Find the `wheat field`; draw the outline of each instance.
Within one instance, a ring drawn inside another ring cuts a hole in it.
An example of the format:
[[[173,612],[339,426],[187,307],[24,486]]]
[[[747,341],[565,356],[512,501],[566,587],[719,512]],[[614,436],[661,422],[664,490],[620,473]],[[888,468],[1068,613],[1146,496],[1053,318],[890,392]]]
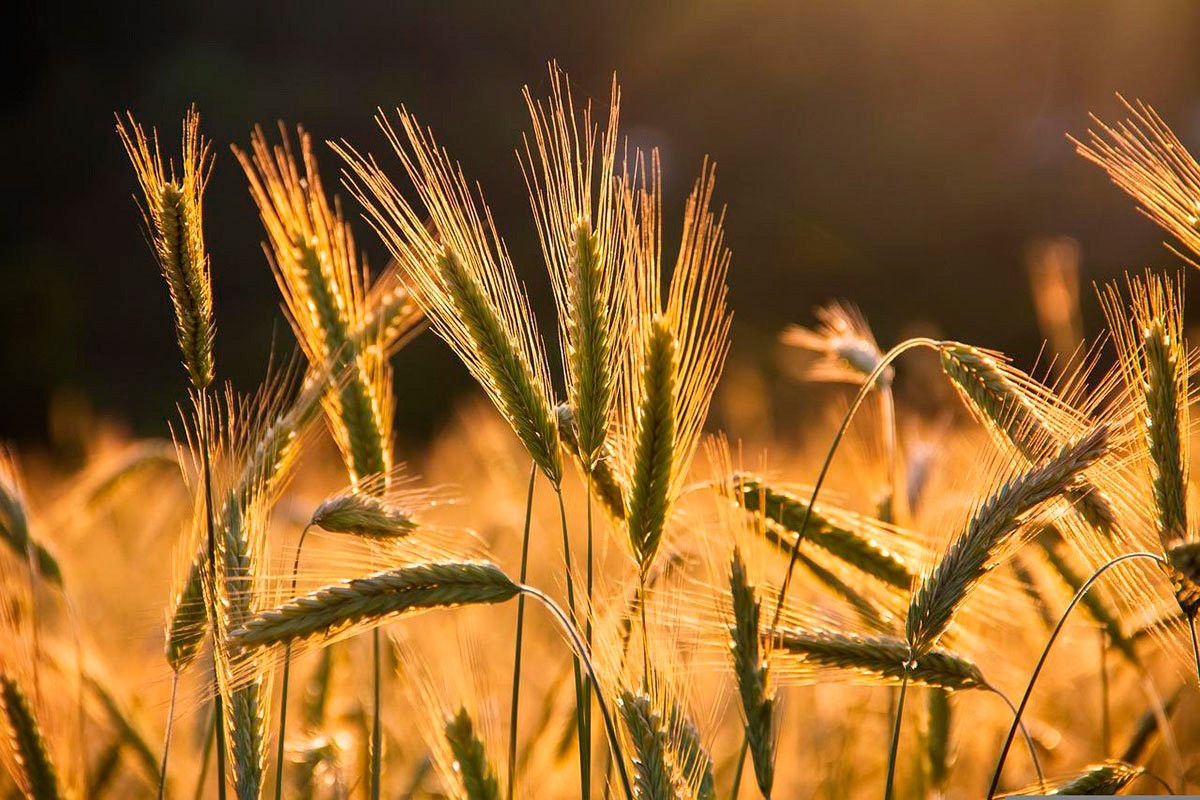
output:
[[[125,148],[150,254],[167,289],[187,389],[163,412],[173,439],[132,439],[97,429],[85,467],[70,473],[11,449],[0,451],[0,709],[3,719],[1,797],[318,798],[952,798],[1200,792],[1200,536],[1190,471],[1192,377],[1200,358],[1185,339],[1184,280],[1200,251],[1200,166],[1152,108],[1132,101],[1120,121],[1080,120],[1074,146],[1171,237],[1162,265],[1083,292],[1068,247],[1048,248],[1034,273],[1034,302],[1048,356],[1021,366],[983,344],[922,337],[881,344],[851,302],[831,302],[777,334],[816,413],[792,421],[805,444],[735,440],[715,418],[761,414],[745,370],[726,369],[734,312],[726,286],[738,243],[726,241],[717,166],[702,162],[687,198],[667,198],[660,154],[632,147],[620,126],[620,85],[604,98],[581,97],[553,63],[543,91],[524,90],[526,122],[511,177],[526,184],[541,264],[515,264],[496,223],[479,187],[411,108],[379,110],[376,142],[317,141],[299,127],[256,128],[243,143],[212,143],[192,108],[177,139],[121,112],[112,144]],[[223,328],[204,231],[206,182],[216,168],[243,172],[263,226],[263,250],[297,346],[280,346],[257,386],[230,386],[213,352]],[[479,388],[426,449],[406,450],[394,431],[407,383],[438,381],[405,365],[405,346],[419,335],[441,339]],[[541,282],[553,293],[554,320],[536,320],[526,286]],[[356,241],[380,239],[392,262],[368,270]],[[1101,308],[1105,330],[1084,333],[1081,307]],[[893,390],[901,375],[922,391],[922,409]]]

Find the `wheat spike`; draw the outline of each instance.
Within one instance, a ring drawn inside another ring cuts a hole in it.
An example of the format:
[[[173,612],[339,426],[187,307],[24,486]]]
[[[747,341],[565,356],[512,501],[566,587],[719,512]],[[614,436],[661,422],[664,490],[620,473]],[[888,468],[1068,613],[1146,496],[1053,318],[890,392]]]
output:
[[[354,625],[372,623],[384,618],[413,611],[473,604],[501,603],[514,598],[520,589],[499,568],[489,562],[433,562],[406,566],[331,585],[259,613],[231,633],[231,645],[251,649],[316,637],[331,637]]]
[[[1075,775],[1055,781],[1045,786],[1039,784],[1005,795],[1006,797],[1035,795],[1040,796],[1066,796],[1099,795],[1111,796],[1117,794],[1146,771],[1142,768],[1119,760],[1111,759],[1102,763],[1088,766]]]
[[[815,311],[820,324],[815,330],[793,324],[780,335],[781,342],[821,356],[808,371],[809,380],[859,384],[872,374],[882,361],[883,357],[875,338],[860,310],[855,305],[834,302]],[[889,366],[878,377],[880,387],[890,385],[894,377],[894,370]]]
[[[912,648],[912,657],[918,660],[934,646],[951,622],[957,610],[988,573],[996,567],[1024,521],[1023,517],[1047,500],[1061,494],[1089,467],[1104,455],[1108,446],[1108,427],[1100,425],[1076,441],[1065,444],[1055,456],[1005,482],[977,509],[968,524],[952,542],[935,568],[923,577],[913,594],[906,620],[907,641]]]
[[[333,533],[347,533],[377,539],[390,539],[406,536],[414,531],[417,525],[412,511],[370,494],[354,489],[349,489],[333,496],[322,502],[312,515],[311,524]]]
[[[1088,131],[1086,142],[1069,137],[1076,147],[1078,154],[1105,170],[1111,180],[1137,202],[1142,213],[1180,241],[1191,252],[1200,256],[1200,233],[1197,228],[1200,215],[1200,166],[1164,120],[1149,106],[1141,101],[1130,103],[1118,95],[1129,116],[1112,127],[1091,115],[1096,128]]]
[[[618,475],[613,471],[611,447],[606,444],[604,457],[594,461],[590,473],[590,484],[592,492],[601,502],[609,515],[615,520],[624,520],[626,515],[625,500],[625,490]],[[576,458],[580,457],[573,412],[568,404],[564,403],[558,405],[555,409],[560,439],[565,449]]]
[[[437,333],[450,345],[508,422],[540,468],[556,486],[561,480],[562,470],[545,354],[527,299],[485,205],[482,211],[460,170],[407,110],[399,109],[399,132],[382,113],[376,118],[419,194],[423,213],[408,202],[373,159],[364,158],[347,145],[333,145],[349,166],[349,189],[366,208],[369,219],[399,265],[400,270]]]
[[[467,800],[497,800],[500,796],[499,782],[494,768],[486,753],[482,740],[476,735],[471,717],[465,708],[461,708],[445,725],[445,735],[454,759],[455,770],[461,781]]]
[[[626,489],[626,527],[633,554],[644,572],[661,544],[667,521],[689,471],[712,396],[727,354],[730,317],[726,309],[726,276],[730,254],[723,244],[723,217],[710,210],[715,170],[706,163],[686,205],[681,245],[664,306],[660,288],[662,281],[660,174],[655,153],[648,188],[644,181],[626,180],[623,190],[627,236],[626,295],[631,303],[629,356],[619,379],[616,463]]]
[[[522,165],[530,195],[542,251],[549,271],[559,320],[568,400],[576,416],[576,437],[579,459],[585,472],[590,472],[602,457],[612,419],[623,339],[625,307],[618,297],[622,267],[619,205],[614,184],[620,92],[614,80],[607,125],[601,137],[589,102],[578,117],[565,73],[550,65],[550,97],[545,103],[534,99],[528,87],[523,91],[533,126],[532,142],[526,137]]]
[[[199,114],[192,108],[184,118],[181,174],[176,175],[172,166],[169,179],[165,173],[156,133],[152,134],[153,148],[141,127],[131,115],[117,121],[117,131],[136,172],[143,196],[143,208],[151,246],[167,283],[174,309],[178,339],[186,369],[195,388],[202,389],[210,385],[214,377],[213,342],[215,333],[209,260],[204,243],[202,220],[202,199],[211,168],[210,144],[199,135]]]
[[[0,709],[3,713],[7,743],[14,768],[12,775],[25,795],[30,800],[56,800],[63,796],[57,770],[52,759],[41,729],[26,694],[13,677],[5,673],[0,673]]]
[[[28,561],[40,575],[55,585],[63,587],[63,576],[57,559],[44,544],[38,541],[31,535],[29,514],[15,456],[9,449],[0,447],[0,538],[20,561]]]
[[[1048,397],[1048,390],[1004,363],[1002,356],[962,344],[953,343],[939,348],[942,368],[975,418],[1010,445],[1032,465],[1046,458],[1048,448],[1063,437],[1054,433],[1055,423],[1048,417],[1054,409],[1038,399]],[[1116,525],[1116,514],[1108,497],[1096,485],[1081,479],[1066,492],[1066,496],[1087,523],[1107,537],[1111,537]]]
[[[912,586],[913,574],[903,558],[867,535],[863,535],[846,524],[849,520],[836,520],[817,506],[807,515],[807,525],[801,530],[809,505],[808,501],[787,490],[773,486],[754,476],[739,473],[734,476],[739,502],[748,510],[762,515],[768,524],[763,527],[764,536],[783,551],[790,553],[797,535],[863,572],[895,588],[907,591]]]
[[[373,475],[385,474],[391,469],[393,403],[391,369],[376,341],[359,346],[352,333],[363,328],[366,315],[366,273],[358,265],[352,232],[342,217],[336,198],[332,207],[325,193],[309,136],[302,129],[298,131],[304,173],[296,162],[286,130],[280,125],[282,145],[271,148],[260,128],[252,135],[252,156],[235,150],[248,179],[268,237],[273,268],[294,331],[312,367],[327,370],[336,381],[324,399],[329,425],[354,483]]]
[[[931,649],[910,664],[908,642],[902,638],[881,634],[868,636],[818,629],[810,630],[780,627],[776,632],[774,656],[779,659],[778,670],[796,669],[789,661],[795,657],[807,668],[843,671],[869,683],[899,685],[908,666],[910,683],[952,691],[989,688],[977,665],[964,658],[945,650]]]
[[[735,548],[731,561],[729,579],[732,604],[732,623],[729,627],[731,652],[742,709],[745,719],[745,732],[758,786],[764,797],[770,797],[774,779],[774,720],[775,698],[770,680],[768,654],[765,650],[760,625],[760,604],[753,586],[749,582],[740,551]]]
[[[636,796],[648,800],[671,800],[675,796],[668,759],[668,735],[661,716],[654,708],[650,696],[625,690],[618,697],[618,706],[634,751],[633,760]]]

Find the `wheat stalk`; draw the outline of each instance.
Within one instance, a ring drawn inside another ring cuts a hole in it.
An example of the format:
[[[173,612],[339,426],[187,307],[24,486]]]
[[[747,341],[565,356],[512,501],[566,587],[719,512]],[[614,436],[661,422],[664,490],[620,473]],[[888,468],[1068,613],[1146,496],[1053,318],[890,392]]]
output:
[[[330,585],[258,613],[230,634],[231,647],[253,649],[318,637],[328,638],[354,625],[374,623],[384,618],[414,611],[463,605],[500,603],[515,597],[520,589],[499,568],[488,562],[433,562],[406,566]]]
[[[1104,455],[1108,446],[1108,428],[1101,424],[1078,440],[1064,444],[1055,456],[1005,482],[977,509],[970,521],[950,545],[935,568],[923,577],[911,600],[906,620],[906,636],[912,651],[912,658],[918,660],[931,649],[949,625],[958,609],[988,573],[996,567],[1002,554],[1024,522],[1023,517],[1042,503],[1063,493],[1081,473]]]
[[[213,341],[215,333],[209,260],[204,243],[202,219],[202,201],[211,166],[210,144],[199,135],[199,114],[192,108],[185,117],[183,124],[183,149],[180,174],[176,175],[172,166],[170,177],[165,173],[156,133],[153,134],[153,149],[140,125],[129,114],[124,121],[118,117],[117,131],[136,172],[143,195],[143,208],[151,246],[167,283],[175,313],[177,336],[185,367],[195,388],[202,389],[210,385],[214,377]]]

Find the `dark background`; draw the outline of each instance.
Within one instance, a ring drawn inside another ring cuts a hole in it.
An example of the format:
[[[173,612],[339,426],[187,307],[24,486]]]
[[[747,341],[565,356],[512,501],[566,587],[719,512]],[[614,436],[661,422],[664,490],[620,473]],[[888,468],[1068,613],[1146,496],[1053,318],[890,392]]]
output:
[[[142,433],[162,434],[187,384],[178,360],[167,293],[142,238],[133,175],[113,131],[113,111],[128,109],[162,132],[167,152],[176,151],[180,116],[193,100],[219,156],[205,206],[216,294],[218,374],[246,388],[259,378],[271,348],[293,347],[259,241],[258,219],[228,145],[246,143],[253,123],[302,122],[319,138],[341,137],[386,157],[372,110],[404,103],[423,118],[484,188],[549,332],[550,308],[514,150],[526,125],[520,87],[545,88],[548,58],[568,69],[576,92],[605,100],[614,69],[624,88],[624,132],[663,149],[669,218],[675,218],[705,153],[718,161],[718,199],[729,206],[735,360],[771,369],[768,341],[788,321],[810,321],[812,306],[838,296],[860,303],[885,345],[913,320],[929,321],[948,335],[1033,359],[1039,344],[1023,258],[1031,239],[1066,234],[1081,241],[1086,285],[1129,268],[1173,263],[1160,235],[1096,169],[1075,156],[1063,133],[1085,131],[1090,110],[1111,121],[1122,113],[1113,92],[1150,101],[1189,143],[1200,144],[1200,5],[1193,2],[668,2],[589,4],[243,2],[106,3],[22,20],[8,33],[20,49],[0,131],[7,199],[0,264],[0,436],[26,443],[47,442],[70,415],[89,407]],[[435,430],[450,408],[446,395],[470,386],[464,372],[433,337],[424,337],[397,357],[398,429],[415,440]],[[382,247],[361,223],[358,238],[376,268],[384,263]],[[325,178],[332,185],[337,160],[322,147]],[[1085,307],[1094,328],[1096,303],[1085,288]]]

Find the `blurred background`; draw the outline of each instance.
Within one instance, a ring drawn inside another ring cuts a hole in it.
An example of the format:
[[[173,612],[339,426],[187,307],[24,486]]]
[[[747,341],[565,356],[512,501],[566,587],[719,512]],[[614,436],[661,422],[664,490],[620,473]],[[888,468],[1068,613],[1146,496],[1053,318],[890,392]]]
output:
[[[218,375],[247,390],[262,376],[269,354],[294,347],[260,243],[259,221],[228,145],[246,145],[253,124],[302,123],[319,139],[343,138],[395,166],[372,119],[375,108],[405,104],[421,116],[484,189],[549,335],[554,321],[515,151],[527,123],[519,89],[544,90],[549,58],[569,71],[575,92],[605,102],[614,70],[623,86],[622,128],[635,144],[662,148],[670,229],[706,153],[718,162],[717,200],[728,205],[727,240],[734,252],[730,298],[737,317],[730,377],[742,395],[771,397],[788,391],[775,336],[789,322],[811,323],[813,307],[839,297],[859,303],[885,347],[918,328],[1002,350],[1029,366],[1043,342],[1030,292],[1030,258],[1059,236],[1075,241],[1054,251],[1078,263],[1086,331],[1099,327],[1092,285],[1134,267],[1179,263],[1160,243],[1164,238],[1099,171],[1076,156],[1064,133],[1084,134],[1089,110],[1110,121],[1123,114],[1114,92],[1151,102],[1188,144],[1200,145],[1200,5],[1193,2],[856,2],[454,3],[298,2],[282,4],[243,2],[108,2],[92,8],[31,12],[12,33],[24,46],[0,126],[8,209],[0,247],[0,438],[68,451],[82,429],[101,419],[145,435],[163,435],[185,390],[165,287],[143,239],[132,172],[113,130],[113,112],[127,110],[161,131],[167,153],[177,151],[180,117],[193,101],[219,156],[206,199],[206,230],[216,290]],[[466,373],[440,342],[426,335],[399,354],[396,364],[399,436],[415,447],[445,423],[451,406],[446,394],[470,390]],[[381,243],[360,223],[357,237],[376,270],[386,261]],[[331,186],[339,164],[322,146],[322,166]],[[765,425],[790,412],[784,404],[767,403]]]

